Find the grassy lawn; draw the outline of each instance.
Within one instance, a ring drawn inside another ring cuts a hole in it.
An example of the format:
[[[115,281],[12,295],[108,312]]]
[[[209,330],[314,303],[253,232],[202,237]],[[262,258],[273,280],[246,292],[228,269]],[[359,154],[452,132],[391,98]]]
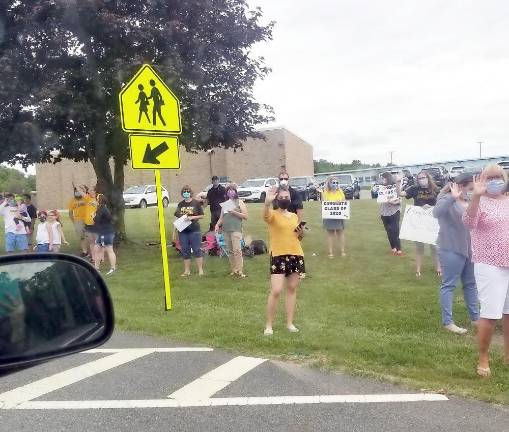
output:
[[[174,250],[170,248],[170,267],[174,308],[169,313],[163,310],[162,272],[158,247],[146,244],[158,240],[156,209],[129,210],[126,218],[130,243],[119,250],[119,272],[107,280],[115,302],[117,328],[190,342],[195,342],[246,354],[290,360],[330,370],[336,370],[404,384],[416,389],[443,390],[449,393],[501,403],[509,404],[509,368],[502,366],[502,351],[500,346],[494,346],[492,357],[492,377],[489,381],[477,378],[474,371],[476,363],[476,344],[472,333],[465,337],[447,333],[441,329],[438,298],[439,280],[435,275],[429,257],[421,280],[416,280],[413,267],[413,249],[410,243],[403,244],[407,256],[399,259],[388,254],[389,247],[377,211],[376,203],[370,200],[352,201],[352,218],[347,227],[347,257],[328,260],[318,203],[306,203],[305,218],[310,228],[304,241],[307,275],[300,288],[295,324],[302,330],[297,334],[289,334],[285,329],[282,302],[272,338],[263,337],[266,298],[269,289],[268,255],[245,260],[245,271],[249,277],[243,280],[230,279],[227,258],[207,257],[205,264],[206,276],[179,279],[183,264]],[[251,217],[244,230],[254,238],[267,238],[259,204],[248,205]],[[468,327],[469,321],[459,288],[454,309],[457,324]],[[69,223],[64,224],[74,245],[76,241]],[[170,228],[173,210],[169,209],[167,221]]]

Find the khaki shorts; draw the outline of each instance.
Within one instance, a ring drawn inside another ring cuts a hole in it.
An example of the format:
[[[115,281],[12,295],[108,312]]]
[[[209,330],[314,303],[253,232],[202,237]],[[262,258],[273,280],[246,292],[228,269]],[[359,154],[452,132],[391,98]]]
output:
[[[82,240],[85,239],[85,225],[83,221],[74,221],[74,226],[77,237]]]

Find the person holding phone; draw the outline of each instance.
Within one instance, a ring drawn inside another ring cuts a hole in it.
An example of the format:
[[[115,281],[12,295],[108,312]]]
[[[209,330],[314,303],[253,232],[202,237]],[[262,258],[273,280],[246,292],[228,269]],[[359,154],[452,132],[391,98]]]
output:
[[[345,236],[344,232],[345,226],[345,221],[342,219],[323,219],[323,227],[327,233],[327,237],[328,257],[333,260],[334,256],[334,247],[337,242],[340,251],[342,257],[346,256],[345,247]],[[338,202],[345,201],[345,195],[339,184],[339,178],[332,176],[327,179],[324,185],[324,188],[322,192],[323,202]]]
[[[299,331],[293,322],[296,303],[297,289],[301,280],[300,275],[305,273],[304,253],[301,244],[304,234],[303,224],[299,224],[297,215],[288,211],[291,201],[290,193],[287,189],[272,187],[267,193],[263,211],[263,217],[269,228],[270,251],[270,257],[271,290],[268,297],[266,313],[266,324],[264,335],[270,337],[273,333],[273,325],[279,300],[281,294],[286,284],[286,320],[287,330],[292,333]],[[275,201],[277,205],[277,210],[272,209]]]

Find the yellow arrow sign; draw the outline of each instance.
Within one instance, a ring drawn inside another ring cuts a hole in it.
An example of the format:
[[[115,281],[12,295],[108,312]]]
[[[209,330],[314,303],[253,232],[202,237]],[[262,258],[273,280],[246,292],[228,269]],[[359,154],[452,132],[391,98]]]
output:
[[[180,169],[179,141],[177,137],[172,137],[161,135],[130,135],[131,160],[133,169]]]
[[[127,132],[135,132],[180,134],[182,130],[181,126],[180,111],[180,104],[176,97],[150,65],[143,65],[137,73],[131,80],[122,90],[119,95],[122,126],[123,130]]]

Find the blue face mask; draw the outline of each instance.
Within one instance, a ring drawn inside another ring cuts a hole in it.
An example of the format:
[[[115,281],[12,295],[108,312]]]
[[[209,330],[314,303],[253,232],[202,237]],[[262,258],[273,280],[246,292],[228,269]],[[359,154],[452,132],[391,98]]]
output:
[[[191,193],[189,192],[183,192],[182,195],[184,199],[187,199],[191,197]]]
[[[488,194],[496,196],[497,195],[499,195],[503,193],[506,187],[506,183],[501,179],[497,179],[493,180],[490,180],[487,184],[487,190]]]
[[[331,182],[330,187],[330,189],[334,191],[338,189],[338,185],[336,184],[332,184]]]

